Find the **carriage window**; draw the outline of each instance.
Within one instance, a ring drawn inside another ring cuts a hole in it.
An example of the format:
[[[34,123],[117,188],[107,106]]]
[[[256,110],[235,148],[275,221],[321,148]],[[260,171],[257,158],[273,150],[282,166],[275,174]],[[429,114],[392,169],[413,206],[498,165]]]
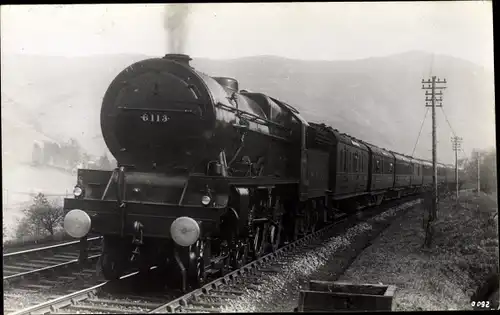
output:
[[[353,169],[353,164],[351,158],[352,160],[352,152],[347,152],[349,153],[348,162],[349,160],[348,170],[350,173]]]
[[[358,153],[354,153],[353,156],[353,167],[355,172],[358,172],[359,170],[358,159],[359,159],[358,157]]]
[[[351,154],[350,159],[351,157],[352,171],[355,171],[356,167],[356,154],[354,153],[355,154]]]
[[[348,166],[347,167],[348,162],[347,157],[347,151],[348,150],[344,149],[344,171],[347,172]]]
[[[380,161],[378,160],[376,160],[376,171],[379,172],[380,172]]]
[[[343,151],[345,150],[341,149],[340,152],[340,159],[339,170],[344,168],[344,158]]]
[[[394,168],[393,163],[389,163],[389,172],[392,173],[393,171],[393,166]]]

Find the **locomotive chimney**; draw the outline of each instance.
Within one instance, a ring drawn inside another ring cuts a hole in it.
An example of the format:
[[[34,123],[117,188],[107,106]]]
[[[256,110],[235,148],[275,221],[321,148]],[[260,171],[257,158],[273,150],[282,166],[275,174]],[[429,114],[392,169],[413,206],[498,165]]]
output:
[[[213,79],[217,81],[219,84],[233,92],[237,92],[239,91],[239,87],[238,82],[236,79],[227,77],[213,77]]]
[[[193,59],[188,56],[189,55],[181,54],[167,54],[162,58],[165,59],[171,60],[189,66],[190,66],[189,62]]]

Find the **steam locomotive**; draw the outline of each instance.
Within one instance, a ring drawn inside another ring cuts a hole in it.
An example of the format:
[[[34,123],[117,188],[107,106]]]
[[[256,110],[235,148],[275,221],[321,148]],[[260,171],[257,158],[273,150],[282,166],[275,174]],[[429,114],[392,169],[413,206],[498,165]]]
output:
[[[103,246],[99,266],[105,278],[111,280],[119,278],[131,265],[146,273],[152,265],[166,269],[170,284],[185,290],[202,285],[209,275],[237,268],[335,220],[339,212],[357,211],[367,206],[380,204],[384,200],[418,193],[432,183],[432,163],[383,149],[322,124],[307,122],[295,108],[282,101],[265,94],[240,90],[235,78],[211,77],[191,67],[189,55],[169,54],[161,58],[148,59],[130,65],[113,80],[104,96],[101,111],[101,128],[106,145],[119,163],[114,171],[79,169],[73,198],[64,199],[64,227],[69,235],[83,240],[89,232],[103,235]],[[440,187],[454,183],[454,169],[448,165],[439,164],[437,176]]]

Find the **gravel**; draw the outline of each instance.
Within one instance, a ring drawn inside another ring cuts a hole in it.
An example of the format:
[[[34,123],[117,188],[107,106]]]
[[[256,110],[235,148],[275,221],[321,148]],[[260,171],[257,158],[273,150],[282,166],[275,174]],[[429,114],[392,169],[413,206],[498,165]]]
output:
[[[58,296],[62,296],[70,293],[76,291],[99,284],[103,281],[94,275],[77,276],[72,273],[64,276],[71,276],[75,278],[74,280],[47,277],[43,279],[56,280],[57,284],[50,285],[50,288],[39,288],[29,287],[30,284],[40,284],[40,281],[30,280],[32,281],[24,280],[23,282],[14,284],[9,288],[4,288],[4,310],[10,310],[17,311],[44,302],[55,299]],[[82,272],[80,271],[76,271],[75,273]]]
[[[30,306],[48,301],[49,299],[45,293],[35,292],[26,295],[26,291],[18,290],[12,290],[8,292],[4,292],[4,313],[8,313],[29,307]]]
[[[237,299],[230,302],[226,307],[222,308],[221,312],[291,312],[297,305],[298,293],[303,286],[304,281],[311,279],[323,279],[338,276],[327,266],[331,265],[347,267],[347,264],[338,264],[344,257],[351,261],[361,247],[362,250],[367,241],[366,235],[371,237],[379,232],[384,226],[376,223],[386,222],[396,215],[420,202],[419,199],[393,208],[375,217],[348,229],[344,234],[330,238],[317,248],[308,251],[298,256],[280,272],[276,274],[263,274],[258,284],[251,289],[244,289],[244,294]]]

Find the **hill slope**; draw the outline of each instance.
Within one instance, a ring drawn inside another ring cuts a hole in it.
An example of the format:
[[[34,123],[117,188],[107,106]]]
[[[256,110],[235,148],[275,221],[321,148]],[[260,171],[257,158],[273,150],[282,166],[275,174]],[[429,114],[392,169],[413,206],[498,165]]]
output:
[[[464,138],[464,146],[468,152],[473,147],[481,148],[495,145],[493,74],[472,63],[447,56],[434,56],[419,51],[391,56],[349,61],[303,61],[271,56],[261,56],[227,60],[213,60],[193,58],[192,65],[205,73],[216,76],[229,76],[237,78],[242,89],[264,92],[283,100],[298,108],[307,120],[324,122],[354,136],[403,153],[411,154],[425,111],[424,94],[420,82],[423,78],[427,79],[432,63],[432,73],[449,81],[444,96],[444,110],[455,131]],[[77,138],[91,153],[102,154],[106,149],[100,133],[99,119],[101,100],[108,85],[114,77],[129,64],[148,57],[143,55],[110,55],[70,58],[22,55],[2,56],[2,112],[9,107],[10,116],[41,131],[46,135],[58,139]],[[437,109],[439,150],[438,154],[440,161],[450,163],[454,160],[450,140],[451,133],[442,111]],[[430,117],[428,113],[415,155],[426,158],[431,158]],[[21,132],[8,125],[4,127],[2,114],[2,134],[3,140]],[[32,138],[28,127],[24,139]],[[26,144],[31,150],[32,142]],[[23,140],[15,146],[22,146]]]

